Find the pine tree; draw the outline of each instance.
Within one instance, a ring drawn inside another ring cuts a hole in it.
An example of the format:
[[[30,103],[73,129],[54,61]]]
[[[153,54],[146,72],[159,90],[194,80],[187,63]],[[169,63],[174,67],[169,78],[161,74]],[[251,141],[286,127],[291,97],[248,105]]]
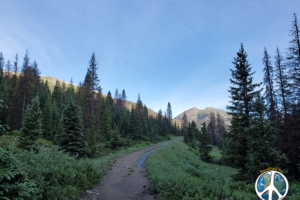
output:
[[[92,110],[90,118],[90,124],[89,128],[90,127],[88,131],[88,144],[91,151],[91,157],[94,157],[96,152],[96,144],[95,137],[96,133],[95,128],[95,124],[94,126],[95,122],[94,111]]]
[[[243,174],[247,177],[240,177],[240,173],[235,179],[246,180],[253,183],[259,175],[259,170],[267,168],[271,166],[282,169],[284,169],[284,164],[288,162],[286,155],[280,155],[278,151],[273,148],[273,145],[276,140],[276,134],[277,130],[272,123],[272,121],[268,120],[266,116],[268,112],[263,98],[258,94],[253,104],[253,112],[252,123],[251,127],[246,130],[248,147],[246,160],[248,161],[245,165],[247,169],[247,174]]]
[[[265,90],[264,97],[266,98],[267,102],[268,112],[268,116],[271,121],[275,121],[276,117],[276,105],[274,92],[273,81],[273,66],[272,68],[270,57],[268,53],[266,48],[264,48],[264,56],[262,60],[264,65],[264,70],[263,68],[264,74],[264,80]]]
[[[21,136],[19,140],[18,148],[28,150],[34,150],[36,153],[38,150],[36,144],[35,146],[35,141],[40,138],[41,138],[42,134],[42,114],[39,107],[39,99],[37,95],[32,101],[31,105],[28,106],[25,115],[24,119],[23,126],[20,131],[21,132]]]
[[[201,135],[198,146],[200,154],[200,158],[204,161],[206,162],[210,162],[212,160],[212,156],[209,155],[210,151],[211,153],[212,148],[209,144],[210,136],[208,130],[206,126],[206,122],[205,121],[202,125],[201,130]]]
[[[185,131],[186,131],[188,124],[188,120],[185,112],[183,114],[182,121],[181,130],[183,136]]]
[[[45,107],[42,113],[42,128],[43,138],[44,138],[50,141],[53,141],[54,137],[52,134],[53,134],[52,114],[51,103],[50,95],[49,97],[48,95],[46,102]]]
[[[229,89],[231,101],[230,100],[231,105],[226,108],[232,112],[227,113],[232,116],[230,130],[230,134],[231,140],[229,144],[229,148],[226,155],[223,159],[224,162],[230,165],[239,169],[240,171],[238,176],[247,173],[247,169],[244,164],[246,161],[246,155],[248,150],[247,141],[247,136],[245,132],[245,129],[250,127],[250,123],[251,103],[253,101],[254,95],[259,92],[254,89],[261,84],[253,84],[252,81],[253,77],[251,76],[256,72],[251,72],[251,68],[249,62],[248,64],[247,55],[241,43],[241,49],[237,52],[237,56],[234,60],[235,69],[231,69],[232,77],[230,80],[233,85]]]
[[[82,116],[81,110],[79,106],[74,103],[73,99],[70,99],[63,113],[63,118],[62,122],[63,126],[63,133],[58,134],[58,139],[60,146],[60,148],[66,152],[68,152],[73,156],[77,155],[80,157],[84,157],[88,155],[89,153],[88,145],[85,139],[83,131]]]

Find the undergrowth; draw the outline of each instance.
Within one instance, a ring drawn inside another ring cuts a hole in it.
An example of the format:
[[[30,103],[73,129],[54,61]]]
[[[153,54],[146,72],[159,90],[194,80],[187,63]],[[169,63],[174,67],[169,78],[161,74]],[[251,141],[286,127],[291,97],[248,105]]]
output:
[[[162,200],[213,200],[243,200],[256,199],[254,184],[247,185],[246,182],[233,182],[230,177],[232,175],[238,172],[236,169],[226,166],[202,162],[199,157],[195,152],[195,150],[190,148],[181,141],[179,141],[162,147],[150,154],[146,161],[146,166],[148,177],[155,186],[156,191],[159,193],[159,199]],[[290,183],[291,187],[287,197],[291,200],[296,200],[300,199],[300,192],[295,184]],[[221,159],[218,152],[215,150],[215,159],[217,160]]]

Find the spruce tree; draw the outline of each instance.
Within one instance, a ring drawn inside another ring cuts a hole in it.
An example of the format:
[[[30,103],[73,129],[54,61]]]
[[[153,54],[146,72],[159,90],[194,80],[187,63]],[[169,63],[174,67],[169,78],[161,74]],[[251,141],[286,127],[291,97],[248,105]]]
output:
[[[201,136],[198,145],[200,156],[201,159],[206,162],[210,162],[212,160],[212,156],[209,155],[210,151],[211,153],[212,148],[209,144],[210,139],[210,135],[206,126],[206,122],[205,121],[202,125],[201,130]]]
[[[129,112],[126,108],[126,111],[124,113],[121,125],[121,128],[120,128],[123,138],[126,134],[127,136],[128,129],[127,131],[129,119]]]
[[[136,108],[135,110],[132,104],[131,114],[128,127],[128,133],[133,140],[136,140],[141,139],[140,132],[140,125],[137,110],[136,112]]]
[[[101,112],[103,112],[101,119],[100,132],[100,136],[101,138],[105,138],[106,141],[109,141],[111,138],[111,127],[110,118],[108,114],[108,110],[105,103],[103,103],[102,106]]]
[[[95,122],[94,111],[92,110],[90,117],[90,122],[88,132],[88,144],[91,151],[91,157],[94,157],[96,152],[96,148],[95,133],[96,135],[95,126]]]
[[[57,106],[60,111],[62,107],[62,91],[59,81],[57,80],[52,93],[52,101],[56,101]]]
[[[169,101],[167,107],[167,111],[166,115],[167,113],[168,123],[170,127],[171,125],[171,121],[173,117],[172,114],[172,110],[170,102]]]
[[[280,155],[278,151],[273,148],[273,145],[276,140],[276,134],[277,130],[274,126],[273,122],[268,119],[267,118],[268,109],[267,109],[263,98],[258,94],[253,104],[253,116],[251,121],[251,127],[246,130],[247,138],[247,142],[248,148],[246,158],[247,162],[245,165],[247,170],[247,174],[242,174],[247,177],[239,177],[240,180],[247,180],[253,183],[259,175],[259,171],[267,168],[271,166],[281,169],[285,169],[284,168],[285,163],[288,163],[287,157],[284,155]]]
[[[53,141],[54,137],[52,134],[53,132],[52,115],[51,102],[50,97],[49,95],[46,101],[45,107],[42,113],[42,127],[43,137],[48,140],[51,141]]]
[[[182,134],[183,136],[186,130],[188,125],[188,121],[185,111],[184,111],[182,119],[182,122],[181,129]]]
[[[300,103],[299,98],[300,100],[300,29],[299,24],[296,13],[294,13],[294,18],[291,25],[292,25],[290,31],[292,38],[289,43],[290,43],[290,47],[288,48],[287,57],[287,62],[286,62],[289,72],[291,82],[291,96],[293,104],[295,105],[298,103]]]
[[[65,151],[71,153],[69,154],[73,156],[78,155],[79,157],[83,157],[87,156],[89,152],[88,145],[85,139],[83,131],[82,117],[82,113],[80,107],[74,103],[73,99],[71,98],[66,107],[63,113],[63,121],[62,119],[64,133],[58,136],[59,138],[60,148]]]
[[[166,137],[167,137],[168,130],[168,126],[167,119],[165,118],[163,118],[162,127],[161,132],[161,136]]]
[[[276,100],[274,92],[273,79],[273,68],[271,62],[270,57],[268,53],[266,48],[264,48],[264,56],[262,60],[264,65],[263,72],[264,70],[264,80],[263,82],[265,86],[265,90],[264,97],[266,98],[267,102],[268,112],[268,116],[271,121],[275,121],[276,117],[276,104],[275,100]]]
[[[119,136],[119,132],[117,128],[115,127],[112,131],[112,139],[110,143],[111,148],[113,149],[117,149],[119,144],[119,138],[120,140]]]
[[[20,131],[21,135],[19,139],[19,141],[18,148],[26,150],[33,150],[36,152],[38,151],[37,147],[35,143],[37,139],[41,138],[42,134],[42,114],[39,107],[39,99],[37,95],[32,101],[32,103],[28,106],[25,114],[24,121],[22,124],[23,126]]]
[[[51,110],[52,114],[52,136],[54,141],[55,136],[57,133],[57,126],[61,117],[60,117],[57,107],[57,106],[55,99],[52,104]]]
[[[232,74],[232,78],[230,80],[232,85],[229,90],[230,94],[231,102],[230,100],[231,105],[226,108],[232,112],[227,113],[232,116],[230,130],[230,134],[231,140],[229,144],[229,148],[226,155],[223,159],[225,163],[239,169],[239,174],[235,177],[241,177],[247,173],[247,169],[244,164],[246,162],[246,158],[248,149],[247,142],[247,134],[245,133],[245,129],[250,127],[250,122],[251,104],[255,94],[259,93],[254,89],[262,84],[253,84],[252,81],[253,77],[251,76],[256,72],[251,72],[251,68],[249,62],[248,64],[247,55],[242,44],[241,43],[241,47],[233,63],[235,65],[235,69],[230,69]]]
[[[286,71],[286,65],[282,62],[284,61],[282,56],[280,52],[278,47],[277,46],[275,58],[274,64],[275,62],[275,78],[274,78],[276,85],[276,89],[275,90],[277,94],[277,97],[279,105],[279,110],[280,112],[284,112],[284,118],[286,119],[288,108],[288,102],[289,90],[288,77]]]

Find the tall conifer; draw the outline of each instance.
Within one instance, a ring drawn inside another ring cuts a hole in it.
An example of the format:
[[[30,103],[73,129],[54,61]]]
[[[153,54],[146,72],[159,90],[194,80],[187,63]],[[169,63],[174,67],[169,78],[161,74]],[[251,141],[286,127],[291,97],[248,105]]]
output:
[[[226,108],[232,112],[227,113],[232,116],[230,130],[231,141],[229,144],[229,149],[226,156],[223,159],[227,164],[235,167],[239,169],[239,175],[235,176],[237,177],[242,174],[247,174],[247,169],[244,164],[246,161],[246,157],[248,149],[247,142],[247,134],[245,133],[245,129],[250,127],[250,115],[252,111],[251,106],[254,96],[259,92],[254,90],[261,84],[253,84],[252,81],[253,77],[251,76],[256,72],[251,72],[251,68],[249,62],[248,64],[247,55],[242,44],[241,43],[241,47],[233,63],[235,65],[235,69],[230,69],[232,74],[232,78],[230,80],[232,85],[229,90],[230,94],[231,102],[230,100],[231,105]]]
[[[24,119],[23,126],[20,131],[21,131],[21,135],[19,139],[19,141],[18,148],[28,150],[32,150],[37,151],[37,146],[36,148],[35,141],[40,138],[41,138],[42,134],[42,114],[39,107],[39,99],[37,95],[32,101],[32,102],[27,108]]]

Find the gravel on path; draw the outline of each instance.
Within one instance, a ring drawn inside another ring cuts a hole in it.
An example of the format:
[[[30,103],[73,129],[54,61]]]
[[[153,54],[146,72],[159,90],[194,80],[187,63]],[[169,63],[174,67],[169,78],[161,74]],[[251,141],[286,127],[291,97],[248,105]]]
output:
[[[140,160],[145,153],[156,148],[167,143],[165,143],[152,146],[129,154],[122,157],[118,158],[114,165],[112,166],[112,170],[108,170],[105,175],[100,181],[100,184],[97,185],[96,188],[86,191],[84,195],[77,200],[152,200],[157,198],[157,196],[153,190],[147,191],[147,188],[151,185],[146,176],[146,171],[143,167],[137,166],[138,160]],[[174,140],[170,142],[178,141],[179,140]]]

